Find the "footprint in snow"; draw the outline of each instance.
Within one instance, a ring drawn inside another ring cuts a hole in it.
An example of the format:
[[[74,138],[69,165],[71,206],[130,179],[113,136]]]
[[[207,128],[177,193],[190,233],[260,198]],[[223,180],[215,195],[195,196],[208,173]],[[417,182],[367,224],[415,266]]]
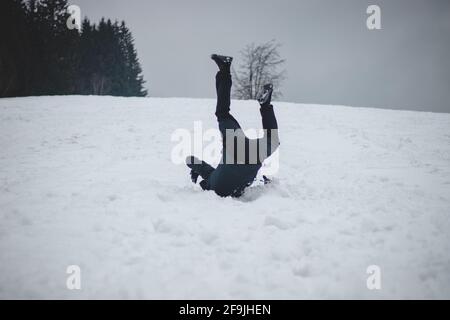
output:
[[[271,216],[267,216],[265,219],[264,224],[266,226],[273,226],[281,230],[286,230],[293,227],[293,226],[291,223],[287,222],[275,217]]]
[[[300,263],[300,264],[293,268],[293,270],[292,270],[294,275],[306,278],[311,276],[311,269],[309,265],[305,263]]]
[[[210,245],[212,244],[219,238],[218,235],[212,232],[202,232],[204,233],[200,234],[200,238],[202,242],[208,245]]]

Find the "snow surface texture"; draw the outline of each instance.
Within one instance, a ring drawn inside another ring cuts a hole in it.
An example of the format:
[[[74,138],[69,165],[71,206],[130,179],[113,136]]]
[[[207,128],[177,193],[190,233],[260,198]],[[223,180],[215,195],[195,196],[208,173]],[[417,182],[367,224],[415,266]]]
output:
[[[0,298],[143,298],[222,299],[387,298],[450,298],[450,114],[446,114],[283,103],[274,103],[280,127],[280,169],[271,185],[251,187],[241,199],[219,198],[212,192],[205,192],[190,182],[187,167],[171,163],[172,133],[179,128],[193,129],[194,121],[203,120],[203,128],[216,128],[213,111],[216,101],[209,99],[80,97],[36,97],[0,100]],[[261,128],[258,106],[255,101],[233,101],[232,112],[244,128]],[[381,290],[368,290],[366,284],[368,265],[378,265],[381,270]],[[68,265],[80,265],[82,290],[67,290]]]

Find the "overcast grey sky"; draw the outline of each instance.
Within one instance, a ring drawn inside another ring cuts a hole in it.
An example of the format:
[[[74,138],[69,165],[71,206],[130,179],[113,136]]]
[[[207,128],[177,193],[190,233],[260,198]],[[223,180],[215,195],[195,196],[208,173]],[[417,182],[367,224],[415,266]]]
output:
[[[450,0],[444,0],[303,0],[94,0],[69,0],[70,4],[79,4],[83,16],[88,16],[94,23],[103,16],[112,19],[125,20],[133,33],[150,96],[171,97],[215,97],[213,78],[217,67],[209,59],[210,54],[216,52],[235,56],[235,61],[239,64],[239,51],[247,44],[264,42],[274,39],[282,44],[281,55],[287,60],[286,67],[288,77],[283,86],[283,101],[307,103],[334,104],[402,109],[450,112]],[[369,31],[366,26],[366,10],[369,4],[378,4],[381,8],[382,30]]]

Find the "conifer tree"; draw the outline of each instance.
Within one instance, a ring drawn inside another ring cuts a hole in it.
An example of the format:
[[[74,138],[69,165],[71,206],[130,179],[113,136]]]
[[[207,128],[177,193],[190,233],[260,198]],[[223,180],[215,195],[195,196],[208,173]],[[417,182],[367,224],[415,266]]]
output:
[[[148,93],[144,88],[144,80],[131,33],[123,21],[119,24],[103,17],[98,25],[92,24],[86,17],[83,21],[81,31],[68,29],[66,23],[69,17],[67,0],[29,0],[25,2],[21,0],[0,0],[2,46],[0,46],[0,96],[87,94],[129,96],[144,96]]]

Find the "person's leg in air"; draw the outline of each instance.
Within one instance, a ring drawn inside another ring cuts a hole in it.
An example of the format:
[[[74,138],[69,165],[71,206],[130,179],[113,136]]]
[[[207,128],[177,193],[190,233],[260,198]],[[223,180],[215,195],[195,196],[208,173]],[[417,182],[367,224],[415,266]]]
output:
[[[264,137],[259,139],[258,138],[259,160],[262,162],[276,151],[276,150],[280,144],[279,140],[278,129],[278,125],[271,102],[273,88],[273,84],[266,84],[258,98],[258,102],[260,103],[260,111],[262,119],[262,124],[264,131]]]
[[[239,158],[244,159],[245,155],[238,156],[238,144],[240,143],[248,148],[248,139],[245,135],[238,121],[230,114],[231,94],[232,81],[230,69],[233,58],[214,54],[210,57],[215,61],[219,68],[219,70],[216,75],[216,84],[217,102],[215,114],[217,118],[218,124],[222,137],[223,152],[222,163],[237,163]],[[227,133],[235,141],[227,141]],[[227,155],[229,155],[228,160]]]
[[[224,56],[213,54],[211,57],[219,67],[219,71],[216,75],[216,85],[217,101],[215,114],[219,124],[219,129],[222,135],[222,138],[224,150],[224,156],[226,153],[225,144],[226,130],[229,129],[240,129],[240,125],[229,112],[230,111],[231,97],[231,89],[232,83],[230,69],[231,63],[233,59],[232,57]],[[203,180],[200,184],[204,190],[209,190],[208,178],[214,170],[214,168],[206,162],[202,161],[195,157],[190,156],[186,158],[186,163],[191,170],[191,179],[195,184],[199,176],[201,176]]]
[[[218,120],[218,121],[227,119],[231,117],[230,113],[231,95],[231,89],[232,83],[230,70],[233,57],[223,56],[213,54],[210,59],[214,60],[219,68],[219,70],[216,75],[216,85],[217,101],[215,114]]]

